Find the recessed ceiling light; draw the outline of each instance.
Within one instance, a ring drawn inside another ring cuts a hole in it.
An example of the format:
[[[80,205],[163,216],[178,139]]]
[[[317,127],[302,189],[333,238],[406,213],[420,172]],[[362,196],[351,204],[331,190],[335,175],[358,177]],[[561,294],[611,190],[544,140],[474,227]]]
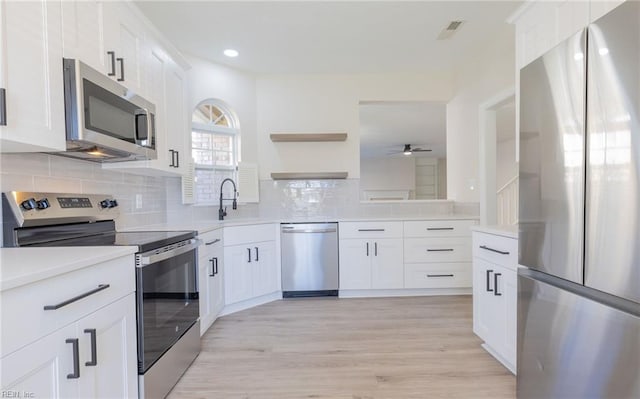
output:
[[[239,53],[237,50],[233,49],[227,49],[225,50],[224,51],[224,55],[231,58],[236,57],[240,54]]]

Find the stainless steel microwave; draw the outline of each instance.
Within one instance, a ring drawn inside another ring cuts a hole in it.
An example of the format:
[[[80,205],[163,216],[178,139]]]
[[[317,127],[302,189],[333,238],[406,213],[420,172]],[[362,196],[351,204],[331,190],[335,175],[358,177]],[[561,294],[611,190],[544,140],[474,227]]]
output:
[[[67,151],[55,154],[99,162],[112,162],[153,159],[157,158],[155,130],[155,107],[152,103],[133,93],[107,76],[76,59],[63,59],[64,79],[64,92]]]

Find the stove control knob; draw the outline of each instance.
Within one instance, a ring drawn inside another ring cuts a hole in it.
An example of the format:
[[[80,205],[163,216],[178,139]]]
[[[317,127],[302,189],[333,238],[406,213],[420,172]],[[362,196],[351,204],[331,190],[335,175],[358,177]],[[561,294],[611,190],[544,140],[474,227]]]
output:
[[[100,202],[100,204],[101,208],[105,209],[113,208],[118,206],[118,204],[116,200],[108,199],[106,199]]]
[[[43,199],[35,202],[38,210],[42,210],[46,209],[50,207],[50,204],[47,198],[45,198]]]
[[[26,200],[21,203],[21,207],[25,210],[32,210],[36,208],[37,204],[35,199],[33,198],[31,198]]]

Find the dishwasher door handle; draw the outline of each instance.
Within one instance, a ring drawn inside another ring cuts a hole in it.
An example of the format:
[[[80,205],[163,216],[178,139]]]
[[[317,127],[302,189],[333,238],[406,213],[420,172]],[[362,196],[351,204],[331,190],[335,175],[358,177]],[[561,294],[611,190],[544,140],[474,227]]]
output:
[[[283,228],[281,233],[333,233],[337,231],[338,230],[334,228],[320,229],[291,229]]]

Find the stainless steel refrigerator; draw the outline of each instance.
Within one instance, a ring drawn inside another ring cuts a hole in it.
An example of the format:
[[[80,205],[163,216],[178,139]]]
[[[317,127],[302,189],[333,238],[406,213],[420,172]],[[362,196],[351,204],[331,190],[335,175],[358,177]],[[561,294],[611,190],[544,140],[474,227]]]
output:
[[[520,81],[520,167],[519,264],[518,289],[517,393],[519,398],[640,398],[640,2],[626,2],[521,70]]]

